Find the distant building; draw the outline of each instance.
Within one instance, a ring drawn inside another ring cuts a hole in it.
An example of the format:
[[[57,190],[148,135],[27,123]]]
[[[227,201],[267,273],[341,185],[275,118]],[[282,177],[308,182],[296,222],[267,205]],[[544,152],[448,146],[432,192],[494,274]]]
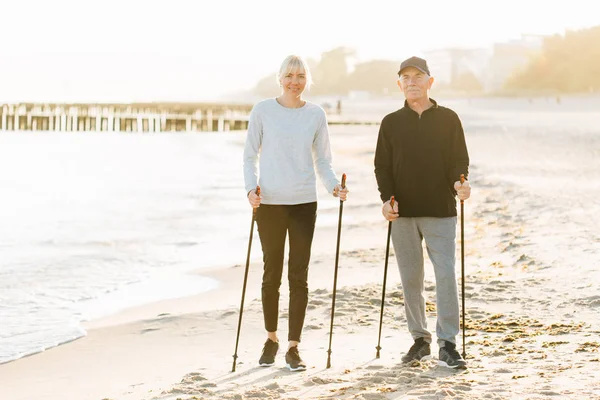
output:
[[[463,87],[463,77],[468,76],[482,84],[488,72],[488,63],[491,55],[489,49],[479,49],[452,48],[448,49],[440,49],[428,51],[424,53],[429,65],[431,71],[436,81],[436,85],[449,89],[460,91],[469,89]]]
[[[502,43],[496,43],[488,48],[478,48],[472,49],[460,48],[437,49],[424,52],[432,74],[435,78],[437,87],[454,91],[468,91],[467,83],[476,80],[481,86],[484,92],[490,93],[502,89],[506,81],[517,69],[525,66],[532,56],[542,49],[544,37],[537,35],[523,35],[520,39]]]

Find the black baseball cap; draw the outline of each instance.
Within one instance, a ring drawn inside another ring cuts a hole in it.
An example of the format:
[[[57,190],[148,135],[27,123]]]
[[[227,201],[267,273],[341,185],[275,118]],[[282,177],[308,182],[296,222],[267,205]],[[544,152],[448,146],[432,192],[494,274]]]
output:
[[[401,75],[402,70],[408,67],[413,67],[428,75],[431,75],[426,61],[425,59],[414,56],[405,60],[401,63],[400,68],[397,75]]]

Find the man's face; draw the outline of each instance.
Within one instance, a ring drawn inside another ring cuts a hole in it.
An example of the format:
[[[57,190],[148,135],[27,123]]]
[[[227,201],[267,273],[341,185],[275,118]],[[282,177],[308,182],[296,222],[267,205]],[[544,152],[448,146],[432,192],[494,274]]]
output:
[[[428,98],[428,92],[432,85],[434,78],[413,67],[408,67],[403,69],[398,80],[398,85],[403,92],[407,100],[410,101],[420,100]]]

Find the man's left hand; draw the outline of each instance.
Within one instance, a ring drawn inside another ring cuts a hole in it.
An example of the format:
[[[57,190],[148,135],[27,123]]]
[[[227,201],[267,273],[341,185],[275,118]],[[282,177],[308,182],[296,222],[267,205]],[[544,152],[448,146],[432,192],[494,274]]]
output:
[[[456,190],[459,200],[466,200],[470,197],[471,191],[471,187],[468,181],[464,181],[462,184],[459,180],[454,183],[454,189]]]

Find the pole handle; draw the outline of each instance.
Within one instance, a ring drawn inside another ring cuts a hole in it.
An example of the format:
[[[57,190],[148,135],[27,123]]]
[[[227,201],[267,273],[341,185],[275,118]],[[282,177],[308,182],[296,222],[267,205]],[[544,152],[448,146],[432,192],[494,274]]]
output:
[[[390,203],[390,204],[393,209],[395,201],[395,197],[393,196],[391,196]]]
[[[341,187],[343,190],[346,186],[346,175],[344,172],[342,175],[341,186]]]
[[[260,194],[261,190],[259,185],[258,184],[255,190],[256,195],[259,196],[260,196]],[[255,217],[256,216],[257,208],[253,208],[253,217]]]
[[[464,184],[465,180],[465,178],[464,174],[460,174],[460,181],[461,185]],[[460,200],[461,206],[464,204],[464,200]]]

